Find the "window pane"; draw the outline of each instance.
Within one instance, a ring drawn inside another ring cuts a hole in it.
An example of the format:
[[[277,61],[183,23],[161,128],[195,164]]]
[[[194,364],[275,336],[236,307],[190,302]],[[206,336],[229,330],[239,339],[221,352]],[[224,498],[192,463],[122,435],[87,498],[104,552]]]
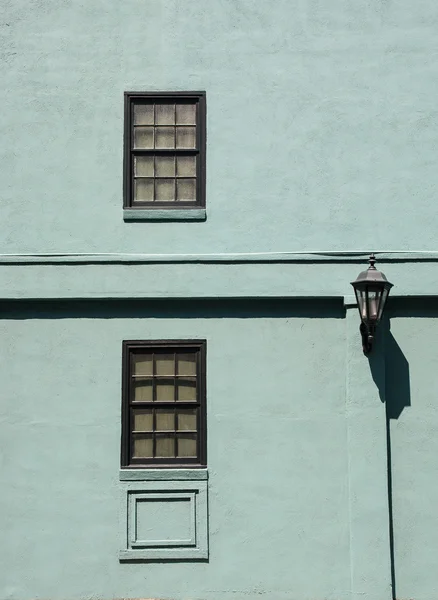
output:
[[[136,127],[134,130],[134,148],[147,149],[152,149],[154,146],[154,127]]]
[[[173,436],[166,436],[156,435],[156,457],[175,457],[175,441]]]
[[[136,179],[134,182],[134,201],[153,201],[154,197],[154,183],[152,179]]]
[[[163,201],[170,202],[175,200],[175,179],[155,179],[155,199],[159,201]]]
[[[197,453],[196,442],[196,434],[187,434],[183,435],[178,433],[177,437],[178,457],[196,457]]]
[[[178,127],[176,134],[177,135],[176,140],[177,140],[176,147],[179,148],[196,148],[195,131],[195,127]]]
[[[175,373],[174,356],[173,352],[168,354],[155,354],[156,368],[156,374],[161,376],[165,375],[169,375],[173,376]]]
[[[196,157],[192,156],[181,156],[177,158],[177,175],[181,177],[181,176],[190,177],[196,177]]]
[[[133,434],[133,458],[153,458],[153,439],[152,435],[144,434]]]
[[[174,402],[174,385],[173,380],[156,380],[156,400],[160,402]]]
[[[175,429],[174,414],[174,410],[160,409],[156,409],[156,430],[161,431],[174,431]]]
[[[161,127],[155,129],[156,140],[155,147],[158,149],[171,149],[175,147],[174,136],[175,136],[174,127]]]
[[[153,431],[153,420],[152,409],[133,409],[133,427],[134,431]]]
[[[154,121],[154,117],[153,104],[134,104],[134,125],[153,125]]]
[[[197,431],[197,409],[178,409],[177,412],[177,430],[186,430]]]
[[[152,355],[150,354],[132,354],[133,364],[133,375],[141,375],[152,376],[153,372],[153,368]]]
[[[190,353],[186,354],[177,354],[176,359],[177,357],[177,371],[178,375],[187,375],[192,376],[196,375],[196,361],[197,355],[194,353]]]
[[[156,177],[175,177],[175,157],[171,156],[172,157],[164,156],[156,156],[155,160],[156,170]]]
[[[184,201],[196,201],[196,179],[177,179],[177,200]]]
[[[175,122],[175,104],[156,104],[156,125],[173,125]]]
[[[152,156],[139,156],[134,158],[134,174],[137,176],[142,176],[153,177],[154,173],[154,169],[153,158]]]
[[[134,389],[133,397],[133,401],[151,402],[153,399],[153,390],[152,379],[141,380],[138,379],[133,382],[133,391]]]
[[[181,124],[194,125],[196,124],[196,104],[176,104],[176,120],[177,124]]]
[[[177,400],[180,401],[196,401],[196,378],[187,378],[183,379],[178,379]]]

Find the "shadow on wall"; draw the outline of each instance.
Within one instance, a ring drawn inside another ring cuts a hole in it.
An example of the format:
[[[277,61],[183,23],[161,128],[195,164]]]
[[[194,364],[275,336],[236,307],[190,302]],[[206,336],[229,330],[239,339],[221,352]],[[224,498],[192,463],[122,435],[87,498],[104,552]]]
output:
[[[171,319],[238,318],[330,318],[345,319],[345,309],[341,298],[291,299],[276,298],[272,299],[206,299],[192,298],[194,299],[168,299],[160,300],[152,299],[102,300],[61,300],[0,302],[0,319],[61,319],[68,318],[107,319],[164,318]]]
[[[411,406],[410,377],[409,364],[399,345],[391,333],[389,319],[381,323],[379,335],[376,344],[368,358],[371,372],[374,381],[379,391],[381,401],[386,403],[387,419],[398,419],[405,408]],[[382,352],[384,356],[382,361]]]
[[[396,569],[394,543],[393,498],[391,432],[390,420],[399,418],[405,408],[411,406],[410,378],[409,364],[399,345],[391,333],[390,319],[385,319],[381,324],[376,346],[373,352],[369,356],[369,363],[372,376],[378,389],[381,401],[385,402],[386,422],[387,461],[388,495],[389,527],[391,576],[392,598],[396,600]]]

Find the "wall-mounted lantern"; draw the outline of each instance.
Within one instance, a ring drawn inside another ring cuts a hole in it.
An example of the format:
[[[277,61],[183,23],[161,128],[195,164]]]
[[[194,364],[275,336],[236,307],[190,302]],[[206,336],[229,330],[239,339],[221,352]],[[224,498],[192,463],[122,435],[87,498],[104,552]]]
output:
[[[375,328],[381,319],[388,295],[393,284],[389,283],[384,274],[375,268],[376,259],[373,253],[368,260],[370,265],[367,270],[360,273],[355,281],[351,282],[355,292],[361,321],[360,330],[362,337],[363,353],[367,354],[371,352],[375,333]]]

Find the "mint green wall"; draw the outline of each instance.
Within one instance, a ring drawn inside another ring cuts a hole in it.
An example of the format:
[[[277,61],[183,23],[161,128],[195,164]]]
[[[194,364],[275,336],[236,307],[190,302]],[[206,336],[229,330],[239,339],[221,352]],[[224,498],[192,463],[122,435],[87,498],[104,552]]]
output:
[[[345,400],[346,338],[345,312],[340,303],[277,302],[199,303],[179,310],[174,304],[126,304],[11,305],[2,307],[0,363],[2,386],[1,421],[2,456],[0,508],[1,552],[1,597],[9,600],[93,598],[165,598],[188,599],[258,598],[261,593],[270,598],[350,598],[350,541],[349,424]],[[123,338],[207,338],[208,400],[208,446],[210,559],[208,563],[119,564],[119,507],[123,486],[119,479],[121,348]],[[320,342],[330,339],[330,352]]]
[[[438,44],[438,5],[435,1],[315,0],[258,2],[253,0],[87,0],[4,0],[0,8],[0,375],[0,600],[111,600],[117,598],[158,598],[172,600],[346,600],[437,599],[434,558],[438,551],[436,534],[435,335],[438,290],[436,236]],[[209,562],[119,563],[120,537],[127,517],[118,509],[127,489],[119,474],[121,341],[125,339],[205,337],[208,341],[208,429]],[[122,221],[123,92],[127,90],[205,90],[207,94],[207,221],[136,223]],[[376,250],[382,269],[395,285],[389,310],[391,330],[381,330],[378,346],[369,361],[361,355],[357,313],[348,283],[362,270],[367,250]]]
[[[437,396],[438,382],[436,371],[438,352],[436,341],[438,330],[438,313],[436,300],[397,308],[391,321],[391,333],[402,350],[404,358],[388,364],[387,390],[394,405],[393,415],[390,421],[390,431],[392,470],[396,590],[398,598],[411,598],[425,600],[436,597],[438,593],[436,574],[436,557],[438,549],[438,518],[436,509],[438,502],[437,470],[438,440],[437,436],[438,418]],[[392,344],[392,357],[400,355],[400,351]]]
[[[71,1],[3,0],[1,33],[0,191],[3,252],[79,251],[159,253],[336,249],[353,250],[364,243],[377,250],[435,249],[437,223],[435,208],[438,173],[436,168],[438,71],[437,53],[438,4],[433,0],[388,2],[380,0],[333,0],[328,3],[317,0],[257,2],[250,0],[159,0],[107,0]],[[124,223],[122,219],[122,94],[124,90],[172,90],[199,89],[207,91],[208,121],[207,221],[203,223]]]

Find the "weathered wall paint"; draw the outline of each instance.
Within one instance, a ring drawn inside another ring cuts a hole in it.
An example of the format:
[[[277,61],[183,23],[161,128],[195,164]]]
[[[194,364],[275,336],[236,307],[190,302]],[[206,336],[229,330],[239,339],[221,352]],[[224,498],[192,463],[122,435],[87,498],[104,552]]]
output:
[[[335,249],[353,249],[364,243],[375,249],[436,249],[437,220],[435,208],[438,173],[436,168],[438,75],[437,50],[438,5],[434,0],[386,2],[379,0],[333,0],[329,3],[318,0],[273,0],[268,4],[253,1],[111,0],[72,1],[6,0],[2,1],[0,119],[2,168],[0,173],[1,223],[9,223],[2,233],[2,251],[84,251],[197,252]],[[203,90],[207,91],[208,131],[206,223],[123,223],[122,214],[122,95],[125,90]]]

